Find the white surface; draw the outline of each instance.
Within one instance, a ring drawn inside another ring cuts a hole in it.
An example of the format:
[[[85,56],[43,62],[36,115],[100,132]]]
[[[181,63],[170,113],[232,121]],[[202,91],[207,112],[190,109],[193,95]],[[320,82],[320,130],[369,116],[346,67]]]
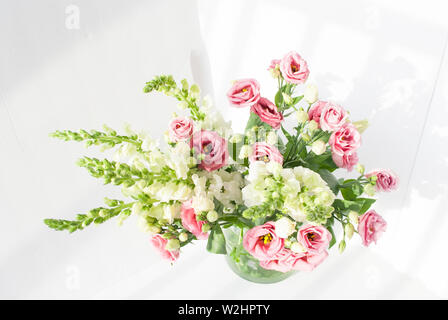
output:
[[[448,68],[446,6],[442,1],[211,1],[69,1],[10,1],[0,2],[0,298],[254,298],[448,298],[448,259],[445,246],[448,223],[444,203],[448,197],[448,152],[446,148],[448,140]],[[132,218],[120,228],[113,222],[72,234],[50,231],[41,221],[47,217],[71,217],[101,204],[105,195],[118,193],[114,187],[105,187],[73,163],[84,154],[97,154],[75,143],[64,143],[48,138],[48,133],[56,129],[100,128],[103,123],[119,128],[126,121],[138,129],[146,128],[156,137],[161,137],[171,112],[176,111],[175,102],[159,95],[145,96],[140,89],[155,74],[170,73],[178,77],[196,78],[205,91],[213,92],[220,110],[241,130],[249,112],[228,107],[225,97],[230,81],[242,77],[255,77],[261,81],[263,95],[271,98],[276,86],[266,69],[271,59],[280,57],[289,50],[299,51],[310,65],[312,81],[319,86],[321,97],[334,99],[350,110],[353,118],[369,118],[371,126],[364,135],[360,158],[367,167],[390,167],[400,175],[401,183],[399,192],[383,195],[374,207],[389,221],[388,230],[377,246],[365,249],[355,239],[341,256],[334,249],[328,260],[312,273],[299,275],[265,289],[240,279],[226,266],[223,257],[207,254],[203,243],[187,248],[173,267],[160,259],[150,246],[146,235],[139,232]],[[79,29],[74,29],[70,15],[79,8]]]

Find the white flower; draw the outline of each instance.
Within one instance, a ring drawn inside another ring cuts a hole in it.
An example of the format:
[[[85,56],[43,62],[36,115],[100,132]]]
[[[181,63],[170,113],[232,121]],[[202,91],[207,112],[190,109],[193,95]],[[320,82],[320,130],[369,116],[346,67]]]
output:
[[[179,218],[180,218],[181,206],[179,203],[172,205],[164,205],[163,208],[163,218],[169,222],[171,225],[174,221],[174,219]]]
[[[261,185],[261,189],[260,186],[254,183],[250,183],[250,184],[243,188],[242,191],[242,196],[244,203],[247,207],[255,206],[263,204],[267,199],[266,191],[263,188],[263,182]]]
[[[186,233],[181,233],[179,236],[179,240],[182,242],[184,242],[188,240],[188,234]]]
[[[353,225],[357,225],[359,222],[359,215],[358,213],[354,211],[350,211],[348,215],[349,220]]]
[[[307,84],[304,93],[304,98],[307,102],[311,104],[317,101],[318,97],[318,89],[316,85],[311,84]]]
[[[261,179],[263,179],[270,174],[269,173],[266,167],[266,163],[262,161],[253,161],[249,166],[249,173],[246,178],[249,182],[250,182]]]
[[[271,145],[275,145],[278,141],[278,137],[276,133],[273,131],[269,131],[269,133],[268,133],[266,138],[266,142]]]
[[[275,222],[275,229],[276,235],[280,237],[281,238],[286,238],[290,236],[295,230],[295,222],[291,221],[292,220],[286,217],[283,217],[276,221]]]
[[[315,201],[316,204],[318,204],[326,206],[331,206],[335,199],[335,196],[328,187],[320,187],[322,188],[317,188],[313,190],[313,193],[315,193],[317,197]]]
[[[321,140],[317,140],[312,144],[311,149],[316,155],[320,155],[324,153],[326,150],[326,144],[325,142]]]
[[[307,112],[302,109],[301,109],[296,112],[296,118],[299,124],[300,124],[304,123],[309,120],[309,117]]]
[[[192,197],[192,206],[196,213],[205,212],[214,210],[214,201],[209,198],[203,195],[197,195]]]
[[[270,174],[271,173],[277,180],[281,175],[281,173],[283,169],[281,164],[275,161],[271,161],[266,164],[266,168]]]
[[[176,176],[180,179],[187,179],[187,174],[189,170],[190,158],[190,148],[188,144],[184,142],[178,142],[175,146],[168,151],[169,156],[167,160],[167,165],[171,168],[176,172]]]
[[[249,157],[252,153],[252,147],[248,145],[243,145],[240,150],[239,156],[240,157],[238,158],[242,160]]]

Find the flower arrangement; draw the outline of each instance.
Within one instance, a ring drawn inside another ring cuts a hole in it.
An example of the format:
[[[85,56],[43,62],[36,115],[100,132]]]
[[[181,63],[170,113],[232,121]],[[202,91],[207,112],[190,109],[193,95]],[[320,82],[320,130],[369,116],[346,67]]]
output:
[[[210,99],[201,97],[199,87],[184,80],[178,85],[172,76],[158,76],[145,84],[144,93],[156,91],[177,99],[179,108],[187,113],[182,116],[174,115],[165,134],[166,146],[161,146],[144,132],[135,132],[128,125],[123,136],[105,125],[103,131],[55,131],[52,136],[63,140],[84,141],[86,146],[99,145],[102,150],[115,149],[113,160],[82,157],[77,164],[87,169],[92,176],[121,187],[122,192],[129,200],[105,199],[105,205],[91,210],[86,214],[78,214],[75,220],[45,219],[50,228],[72,232],[83,229],[92,224],[100,224],[114,217],[121,223],[131,215],[137,216],[139,226],[150,235],[151,242],[163,257],[173,262],[178,259],[182,248],[193,241],[207,240],[207,251],[226,255],[231,268],[245,279],[260,282],[275,282],[285,278],[296,271],[311,271],[328,257],[328,249],[338,242],[339,251],[343,252],[349,239],[357,232],[366,247],[377,240],[386,229],[386,221],[371,208],[376,192],[387,192],[396,188],[399,178],[390,170],[374,170],[366,173],[356,154],[361,144],[361,135],[368,125],[366,120],[353,122],[344,108],[337,103],[319,100],[316,86],[305,83],[309,75],[308,64],[298,53],[290,52],[280,60],[273,60],[268,69],[279,85],[273,101],[261,96],[259,83],[254,79],[236,80],[226,94],[232,107],[250,109],[250,114],[244,134],[233,134],[230,124],[211,106]],[[339,168],[360,173],[357,178],[336,178],[333,172]],[[292,131],[286,129],[286,117],[294,118]],[[300,88],[301,94],[294,93]]]

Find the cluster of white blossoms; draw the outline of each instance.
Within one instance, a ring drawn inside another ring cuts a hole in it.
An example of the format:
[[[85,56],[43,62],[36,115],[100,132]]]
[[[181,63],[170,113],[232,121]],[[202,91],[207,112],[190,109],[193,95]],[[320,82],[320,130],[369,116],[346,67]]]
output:
[[[273,161],[266,163],[262,161],[256,161],[250,164],[248,176],[246,178],[248,183],[242,190],[244,204],[253,209],[246,214],[253,216],[257,214],[257,207],[261,210],[271,209],[272,210],[277,210],[292,217],[295,221],[302,222],[313,222],[319,224],[325,223],[326,219],[330,217],[333,210],[332,204],[335,199],[335,196],[325,181],[321,178],[319,174],[307,168],[302,167],[288,168],[282,168],[282,165]]]

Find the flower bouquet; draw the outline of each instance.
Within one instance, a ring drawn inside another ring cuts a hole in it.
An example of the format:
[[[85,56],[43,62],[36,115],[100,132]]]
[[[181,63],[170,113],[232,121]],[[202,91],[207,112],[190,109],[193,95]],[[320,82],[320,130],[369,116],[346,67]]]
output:
[[[129,200],[105,199],[105,205],[91,210],[86,214],[78,214],[75,220],[45,219],[50,228],[72,232],[83,229],[92,224],[100,224],[115,217],[120,224],[131,215],[135,215],[142,230],[150,234],[150,241],[163,257],[173,262],[179,258],[182,248],[193,241],[206,240],[208,252],[227,255],[229,266],[244,279],[262,283],[276,282],[286,278],[297,271],[311,271],[328,257],[328,249],[337,243],[340,252],[344,251],[347,241],[357,232],[366,247],[375,242],[386,228],[386,221],[371,208],[375,192],[388,191],[396,188],[398,179],[390,170],[375,170],[368,173],[358,161],[357,151],[361,144],[361,135],[368,125],[366,120],[352,122],[346,109],[335,103],[319,100],[316,86],[305,83],[309,74],[307,63],[296,52],[290,52],[280,60],[273,60],[268,69],[279,86],[273,101],[261,96],[259,83],[253,79],[236,80],[226,95],[232,107],[251,109],[244,135],[233,133],[230,125],[211,105],[209,98],[201,98],[199,87],[184,80],[178,85],[172,76],[158,76],[145,84],[144,92],[161,92],[178,100],[178,107],[187,114],[180,116],[174,114],[165,136],[166,144],[162,147],[144,132],[135,132],[128,125],[123,136],[105,125],[103,131],[55,131],[52,136],[63,140],[84,141],[87,146],[98,145],[103,150],[114,149],[113,160],[82,157],[77,164],[87,169],[92,176],[121,187],[122,192]],[[351,171],[355,168],[360,175],[356,178],[336,178],[333,173],[338,167]],[[291,116],[292,130],[287,130],[285,119]]]

